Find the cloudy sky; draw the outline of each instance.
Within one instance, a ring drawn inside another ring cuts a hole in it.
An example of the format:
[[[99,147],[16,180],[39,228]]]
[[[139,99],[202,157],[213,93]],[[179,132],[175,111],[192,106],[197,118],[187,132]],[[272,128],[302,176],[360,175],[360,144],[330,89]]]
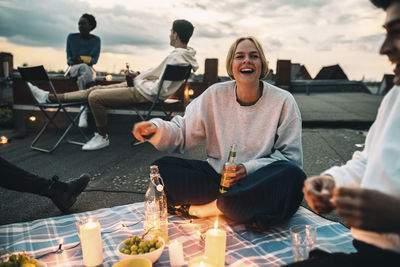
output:
[[[84,13],[92,13],[96,18],[98,27],[91,33],[99,36],[102,42],[101,53],[98,64],[94,66],[98,71],[117,72],[124,67],[125,62],[129,62],[133,69],[141,70],[155,66],[172,50],[169,44],[169,33],[173,19],[189,19],[195,25],[195,31],[189,44],[197,51],[200,68],[197,73],[204,73],[204,59],[209,58],[219,58],[219,75],[226,75],[225,66],[225,57],[230,44],[238,37],[252,34],[260,40],[266,52],[271,68],[275,70],[277,59],[289,59],[294,63],[304,64],[313,78],[323,66],[340,64],[350,79],[381,80],[383,73],[392,73],[392,67],[385,57],[379,55],[378,50],[384,36],[382,25],[385,13],[376,8],[367,0],[198,0],[111,0],[107,1],[99,0],[0,0],[0,51],[14,54],[14,67],[27,63],[29,65],[43,64],[48,70],[60,70],[66,68],[65,42],[69,32],[78,32],[78,19]]]

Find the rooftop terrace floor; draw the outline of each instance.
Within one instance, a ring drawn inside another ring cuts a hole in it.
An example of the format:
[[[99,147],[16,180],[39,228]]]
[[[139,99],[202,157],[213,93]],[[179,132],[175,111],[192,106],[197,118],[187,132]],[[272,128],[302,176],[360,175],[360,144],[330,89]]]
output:
[[[71,212],[79,212],[143,201],[148,182],[148,168],[152,161],[167,154],[158,151],[147,143],[133,147],[129,146],[132,139],[130,132],[133,122],[128,123],[110,125],[110,146],[101,150],[88,152],[81,150],[79,146],[63,143],[51,155],[29,149],[35,134],[31,133],[21,139],[13,138],[9,144],[0,146],[0,156],[26,170],[45,177],[50,177],[56,174],[64,181],[77,177],[84,172],[89,173],[91,177],[89,185],[72,208]],[[301,95],[294,95],[303,117],[303,137],[304,170],[308,176],[318,174],[329,167],[342,164],[349,160],[353,152],[361,149],[365,139],[365,133],[375,117],[378,106],[382,97],[364,94],[316,94],[311,96]],[[22,193],[0,188],[0,225],[62,215],[49,199],[28,193]],[[196,148],[182,155],[175,155],[180,157],[205,160],[205,146],[201,145]],[[0,135],[13,135],[13,129],[0,129]],[[356,129],[348,129],[346,125],[357,125],[362,125]],[[327,217],[337,221],[342,220],[333,214]]]

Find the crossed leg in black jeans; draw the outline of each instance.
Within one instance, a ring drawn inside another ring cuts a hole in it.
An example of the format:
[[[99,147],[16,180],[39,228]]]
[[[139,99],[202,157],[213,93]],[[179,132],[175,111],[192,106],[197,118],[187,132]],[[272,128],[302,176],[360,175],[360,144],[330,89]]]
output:
[[[289,218],[296,212],[303,198],[302,189],[303,183],[306,177],[303,171],[296,165],[287,161],[277,161],[262,168],[242,179],[232,186],[228,192],[223,194],[219,194],[219,186],[221,175],[214,170],[206,161],[190,160],[172,157],[165,157],[155,161],[153,164],[158,165],[160,173],[164,181],[168,204],[173,206],[186,204],[193,205],[201,205],[209,203],[217,199],[217,207],[228,218],[238,223],[254,224],[261,229],[265,229]]]
[[[57,175],[50,179],[43,178],[28,172],[14,165],[0,157],[0,171],[1,175],[0,182],[0,186],[12,190],[22,192],[26,192],[49,197],[60,210],[65,213],[75,202],[77,197],[86,187],[90,179],[88,175],[86,174],[81,175],[80,178],[74,180],[68,183],[58,181]]]

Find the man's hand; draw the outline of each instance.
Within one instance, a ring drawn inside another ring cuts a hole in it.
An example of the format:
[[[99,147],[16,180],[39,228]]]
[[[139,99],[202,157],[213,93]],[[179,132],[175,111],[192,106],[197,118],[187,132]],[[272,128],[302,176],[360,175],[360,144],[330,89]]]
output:
[[[158,128],[157,127],[155,124],[149,121],[143,121],[145,122],[140,122],[135,124],[133,129],[132,132],[135,138],[141,142],[143,142],[146,140],[144,139],[149,139],[151,136],[155,134]]]
[[[319,214],[329,213],[333,208],[333,207],[330,201],[335,184],[334,180],[331,176],[327,175],[323,175],[321,176],[313,176],[305,180],[303,190],[304,196],[308,204],[312,210]]]
[[[345,219],[344,224],[349,227],[353,227],[376,232],[393,232],[400,233],[400,214],[399,210],[400,204],[400,199],[380,192],[376,190],[365,189],[352,187],[342,187],[334,189],[333,194],[332,203],[336,209],[337,214]]]
[[[245,166],[242,164],[235,164],[227,167],[228,170],[234,170],[233,172],[229,172],[225,175],[228,177],[230,177],[229,181],[230,185],[231,186],[241,179],[246,177],[247,176],[247,172]]]

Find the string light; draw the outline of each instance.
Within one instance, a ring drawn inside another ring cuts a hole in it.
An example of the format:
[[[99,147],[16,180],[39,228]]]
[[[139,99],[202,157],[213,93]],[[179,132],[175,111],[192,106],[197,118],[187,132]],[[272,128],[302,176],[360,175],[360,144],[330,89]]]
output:
[[[29,120],[32,122],[34,122],[38,119],[34,116],[32,114],[29,118]]]
[[[3,144],[7,144],[8,142],[8,138],[5,136],[1,136],[0,139],[0,143]]]
[[[59,244],[58,248],[56,252],[58,254],[63,252],[62,246],[64,241],[64,238],[61,238],[59,242]]]

